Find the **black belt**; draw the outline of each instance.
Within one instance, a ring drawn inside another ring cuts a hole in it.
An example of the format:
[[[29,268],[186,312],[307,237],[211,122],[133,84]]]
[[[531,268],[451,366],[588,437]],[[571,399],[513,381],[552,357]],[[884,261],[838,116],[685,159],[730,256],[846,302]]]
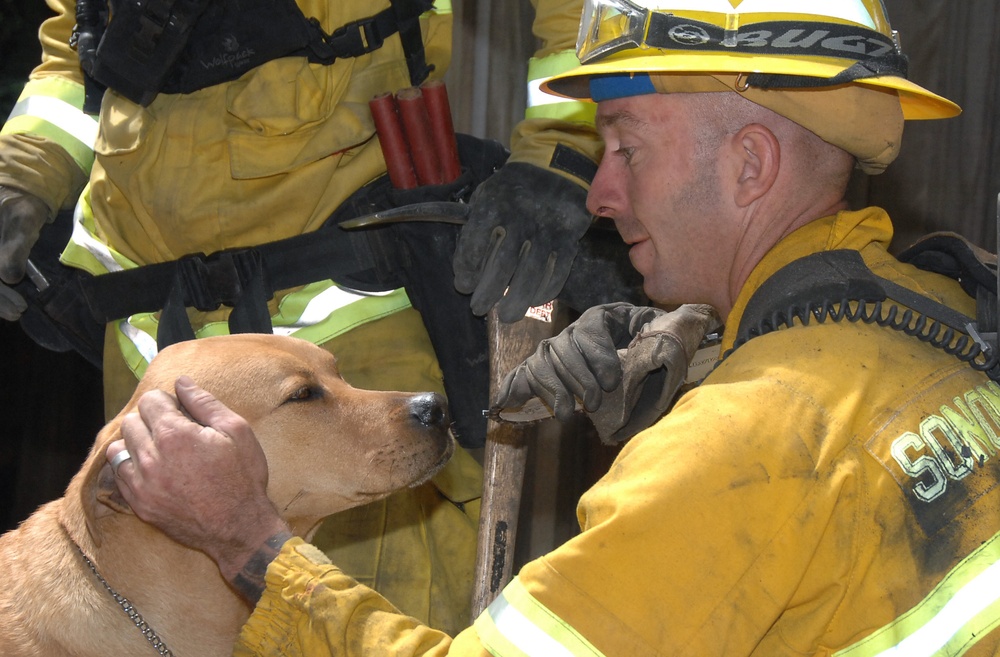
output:
[[[178,260],[95,276],[81,277],[79,288],[91,316],[101,325],[136,314],[162,311],[157,332],[158,348],[196,337],[185,312],[188,307],[208,312],[225,305],[233,308],[229,321],[230,333],[273,332],[267,304],[275,292],[328,279],[363,292],[381,292],[424,283],[425,274],[410,271],[413,259],[408,252],[434,248],[444,232],[453,239],[458,227],[429,224],[416,232],[390,226],[358,232],[341,229],[340,222],[405,204],[433,201],[467,201],[473,189],[505,161],[508,152],[499,143],[459,134],[457,138],[463,167],[462,175],[452,183],[409,190],[393,190],[388,176],[384,174],[352,193],[317,231],[251,247],[224,250],[206,256],[200,253],[183,256]],[[438,257],[450,284],[440,286],[447,293],[455,292],[450,285],[451,252],[441,252]],[[401,249],[401,242],[413,244]]]
[[[190,307],[210,312],[224,305],[233,307],[229,322],[231,332],[271,332],[271,323],[266,303],[276,291],[328,279],[347,281],[366,291],[382,291],[399,286],[378,281],[376,261],[365,235],[348,233],[335,226],[328,226],[314,232],[247,248],[227,250],[208,255],[194,253],[175,260],[83,279],[81,285],[91,313],[97,321],[104,323],[137,313],[162,311],[158,333],[159,347],[195,337],[184,308]]]

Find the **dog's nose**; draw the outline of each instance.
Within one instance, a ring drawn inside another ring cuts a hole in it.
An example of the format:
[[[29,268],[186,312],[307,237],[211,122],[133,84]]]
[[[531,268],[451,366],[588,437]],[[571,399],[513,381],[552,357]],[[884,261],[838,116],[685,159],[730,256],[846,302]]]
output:
[[[445,398],[438,393],[425,393],[413,397],[410,403],[410,415],[425,426],[446,429],[451,423]]]

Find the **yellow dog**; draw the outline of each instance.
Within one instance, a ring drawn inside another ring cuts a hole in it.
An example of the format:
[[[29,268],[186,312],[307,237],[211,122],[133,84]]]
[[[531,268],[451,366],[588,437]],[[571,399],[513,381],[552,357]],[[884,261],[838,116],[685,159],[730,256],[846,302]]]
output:
[[[334,358],[324,350],[299,339],[269,335],[242,335],[201,339],[170,346],[153,360],[128,406],[98,434],[95,445],[63,497],[40,508],[17,529],[0,537],[0,656],[47,656],[155,655],[160,642],[177,657],[230,655],[234,637],[251,612],[203,553],[183,547],[132,514],[116,490],[115,477],[104,456],[108,444],[120,437],[120,422],[146,390],[159,389],[173,393],[176,377],[186,374],[250,423],[267,457],[269,473],[268,495],[294,532],[308,539],[322,518],[425,481],[442,467],[455,450],[444,400],[439,395],[367,391],[350,387],[339,375]]]

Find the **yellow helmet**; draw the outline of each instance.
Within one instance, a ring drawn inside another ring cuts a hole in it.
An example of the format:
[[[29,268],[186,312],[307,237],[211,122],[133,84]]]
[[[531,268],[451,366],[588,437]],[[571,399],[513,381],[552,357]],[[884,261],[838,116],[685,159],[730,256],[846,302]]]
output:
[[[740,87],[779,90],[834,88],[850,85],[859,85],[897,93],[904,119],[932,119],[953,117],[962,111],[956,104],[907,80],[906,62],[896,33],[891,29],[882,0],[586,0],[576,51],[582,65],[545,81],[541,87],[553,94],[580,99],[592,98],[590,81],[601,76],[640,73],[652,75],[735,75]]]

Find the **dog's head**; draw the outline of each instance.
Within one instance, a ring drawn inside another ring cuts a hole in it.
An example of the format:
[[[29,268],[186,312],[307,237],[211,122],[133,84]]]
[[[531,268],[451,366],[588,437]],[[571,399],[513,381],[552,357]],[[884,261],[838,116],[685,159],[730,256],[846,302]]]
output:
[[[454,442],[448,430],[449,420],[444,400],[440,395],[373,391],[353,388],[340,377],[333,355],[301,339],[261,334],[243,334],[182,342],[166,348],[152,361],[127,407],[101,431],[83,474],[82,491],[88,528],[94,536],[97,517],[109,510],[125,511],[104,456],[107,445],[120,437],[121,418],[133,410],[141,394],[156,388],[174,394],[175,379],[185,374],[249,422],[267,457],[269,473],[268,495],[295,532],[305,535],[325,516],[384,497],[395,491],[424,482],[442,467],[454,451]]]

